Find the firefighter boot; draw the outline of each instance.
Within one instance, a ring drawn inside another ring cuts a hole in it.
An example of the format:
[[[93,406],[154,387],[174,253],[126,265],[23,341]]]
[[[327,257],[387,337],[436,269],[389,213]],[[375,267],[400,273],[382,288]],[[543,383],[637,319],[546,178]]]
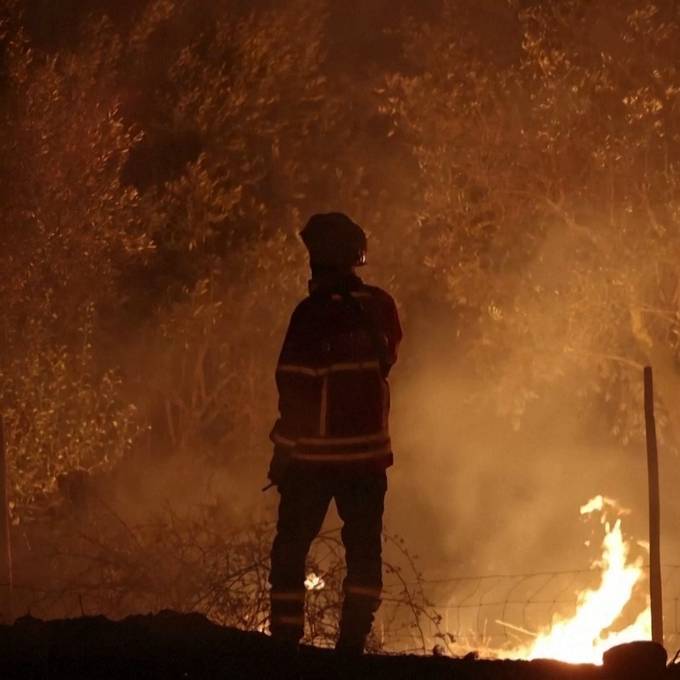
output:
[[[357,607],[355,602],[346,602],[343,609],[339,635],[335,648],[338,655],[344,658],[354,658],[359,657],[363,654],[367,638],[372,626],[373,618],[373,610],[369,607]]]

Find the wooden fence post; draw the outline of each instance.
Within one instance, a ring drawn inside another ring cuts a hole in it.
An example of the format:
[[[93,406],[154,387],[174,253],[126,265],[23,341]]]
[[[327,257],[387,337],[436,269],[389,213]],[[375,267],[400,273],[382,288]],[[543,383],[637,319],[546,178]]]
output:
[[[8,500],[8,486],[6,452],[3,419],[0,415],[0,619],[6,623],[12,623],[13,619],[12,606],[12,593],[13,583],[9,509]]]
[[[644,370],[644,388],[645,422],[648,470],[649,508],[650,575],[650,589],[652,632],[652,640],[663,646],[662,580],[661,575],[660,550],[660,502],[658,454],[655,423],[652,368],[648,365]]]

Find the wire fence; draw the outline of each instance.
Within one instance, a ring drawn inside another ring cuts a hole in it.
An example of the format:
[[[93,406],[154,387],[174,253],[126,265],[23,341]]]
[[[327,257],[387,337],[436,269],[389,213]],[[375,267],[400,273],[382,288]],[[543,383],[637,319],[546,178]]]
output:
[[[116,619],[132,613],[165,609],[200,612],[221,625],[267,631],[269,614],[269,555],[273,526],[270,522],[252,524],[238,531],[210,505],[184,517],[168,507],[163,514],[145,524],[129,524],[104,502],[98,502],[85,513],[58,521],[51,517],[33,525],[30,541],[21,526],[16,528],[17,579],[15,583],[15,616],[30,612],[47,619],[100,613]],[[496,655],[528,645],[536,634],[546,631],[557,618],[570,618],[576,610],[580,592],[599,589],[602,575],[599,569],[456,577],[438,580],[428,579],[402,538],[385,536],[384,593],[371,643],[375,650],[429,653],[438,645],[445,652],[460,654],[477,649],[482,655]],[[307,641],[314,644],[332,645],[337,631],[345,570],[344,551],[337,528],[322,533],[315,543],[307,568],[316,575],[307,595]],[[664,565],[663,574],[665,646],[671,652],[680,647],[680,565]],[[611,629],[615,631],[632,623],[647,606],[648,580],[644,573]]]
[[[570,571],[555,571],[520,574],[498,574],[482,576],[468,576],[439,580],[423,581],[422,585],[433,610],[438,615],[423,620],[424,636],[433,644],[439,642],[458,653],[474,650],[489,653],[526,647],[537,634],[548,630],[556,619],[567,619],[575,614],[580,593],[589,590],[597,590],[601,580],[601,572],[595,568]],[[662,568],[664,624],[664,642],[667,649],[674,651],[680,647],[680,565],[666,565]],[[631,625],[647,606],[648,576],[638,583],[631,598],[613,624],[602,633],[606,636]],[[393,635],[384,640],[387,648],[402,649],[417,646],[421,639],[421,631],[413,630],[410,635]],[[387,583],[383,607],[388,618],[392,600],[401,597],[399,586]]]

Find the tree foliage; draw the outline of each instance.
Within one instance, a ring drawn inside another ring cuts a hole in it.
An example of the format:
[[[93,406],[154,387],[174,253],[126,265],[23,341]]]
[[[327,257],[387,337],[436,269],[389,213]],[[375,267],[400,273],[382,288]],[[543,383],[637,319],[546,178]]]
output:
[[[579,376],[584,403],[612,402],[610,425],[624,441],[640,431],[640,368],[649,362],[659,369],[662,401],[669,409],[678,390],[678,276],[677,167],[680,138],[678,129],[677,8],[671,3],[620,2],[614,10],[577,1],[545,4],[528,3],[496,9],[495,19],[485,31],[475,31],[488,11],[466,2],[444,3],[443,20],[416,26],[408,46],[421,71],[416,75],[391,77],[385,95],[395,123],[407,126],[417,140],[415,150],[424,187],[419,233],[428,239],[424,262],[434,270],[454,308],[468,309],[478,332],[469,351],[497,375],[499,405],[518,425],[528,406],[568,376]],[[489,39],[506,42],[502,49],[489,51]]]
[[[641,366],[655,366],[663,435],[669,443],[680,386],[679,172],[680,16],[672,0],[624,0],[618,3],[444,0],[361,3],[167,0],[63,6],[71,28],[61,36],[43,29],[59,12],[46,4],[10,0],[0,16],[2,41],[0,152],[0,338],[0,402],[8,423],[13,502],[28,508],[66,471],[108,469],[131,453],[200,454],[258,477],[264,472],[274,408],[273,365],[289,311],[304,291],[305,259],[295,234],[310,213],[341,208],[370,232],[371,278],[390,287],[399,301],[408,336],[438,347],[434,361],[427,351],[406,353],[400,375],[412,376],[440,363],[455,364],[469,379],[473,408],[493,413],[519,430],[539,405],[562,398],[571,409],[595,413],[615,442],[640,438]]]

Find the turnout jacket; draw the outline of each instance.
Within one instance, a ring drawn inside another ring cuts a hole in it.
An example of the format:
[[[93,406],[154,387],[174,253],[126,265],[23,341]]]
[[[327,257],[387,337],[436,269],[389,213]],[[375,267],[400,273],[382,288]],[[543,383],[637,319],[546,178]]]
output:
[[[387,379],[390,369],[395,362],[402,334],[395,304],[391,296],[380,288],[366,285],[354,273],[310,283],[310,295],[297,306],[291,318],[276,370],[280,415],[270,435],[277,453],[286,454],[295,464],[346,472],[381,472],[391,465],[393,459],[388,423],[390,399]]]

